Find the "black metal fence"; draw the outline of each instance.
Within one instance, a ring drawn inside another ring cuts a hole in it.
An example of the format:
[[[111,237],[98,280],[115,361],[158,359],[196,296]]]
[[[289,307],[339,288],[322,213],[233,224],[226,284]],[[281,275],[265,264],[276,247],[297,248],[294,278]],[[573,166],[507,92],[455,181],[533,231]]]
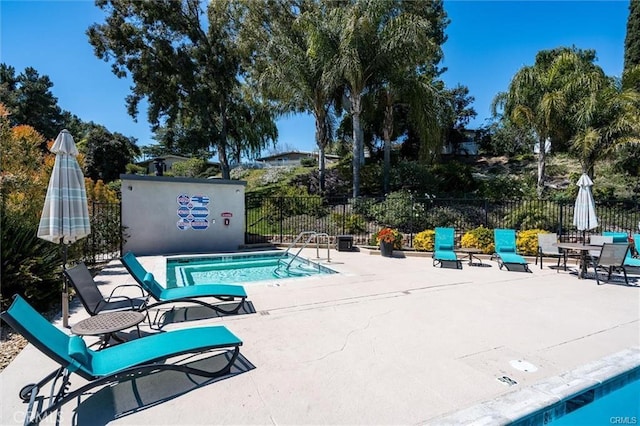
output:
[[[89,207],[91,233],[87,238],[79,241],[82,244],[81,257],[83,261],[89,264],[94,264],[102,262],[107,262],[120,256],[121,254],[125,235],[121,226],[121,203],[104,203],[90,202]]]
[[[443,199],[402,196],[391,198],[359,198],[355,199],[310,197],[262,197],[247,193],[246,202],[247,243],[268,241],[276,243],[290,243],[300,232],[309,231],[324,232],[331,236],[342,235],[352,235],[356,244],[368,244],[373,234],[383,226],[395,227],[405,235],[404,245],[412,248],[413,238],[419,232],[440,226],[455,227],[458,239],[467,231],[480,226],[488,228],[510,228],[518,230],[541,229],[558,233],[563,241],[572,241],[582,235],[573,225],[574,202],[558,202],[550,200],[521,200],[496,202],[480,199]],[[636,201],[611,200],[596,202],[596,207],[599,225],[589,233],[600,233],[604,231],[617,231],[631,233],[640,232],[640,203]]]
[[[440,226],[455,227],[457,240],[469,230],[482,226],[489,228],[510,228],[518,230],[541,229],[557,233],[563,241],[573,241],[582,235],[573,225],[573,203],[565,203],[548,200],[526,200],[495,202],[479,199],[452,199],[416,198],[408,196],[376,198],[269,197],[247,194],[245,215],[246,231],[246,243],[257,243],[261,242],[284,243],[292,242],[299,233],[306,231],[324,232],[331,236],[352,235],[354,244],[365,245],[370,244],[371,236],[384,226],[395,227],[404,234],[404,245],[412,248],[414,235],[422,231]],[[91,203],[90,208],[92,233],[89,237],[80,241],[83,261],[92,264],[109,261],[120,256],[127,231],[121,227],[121,203]],[[609,200],[595,202],[599,225],[589,233],[595,234],[607,231],[634,233],[640,232],[640,201]]]

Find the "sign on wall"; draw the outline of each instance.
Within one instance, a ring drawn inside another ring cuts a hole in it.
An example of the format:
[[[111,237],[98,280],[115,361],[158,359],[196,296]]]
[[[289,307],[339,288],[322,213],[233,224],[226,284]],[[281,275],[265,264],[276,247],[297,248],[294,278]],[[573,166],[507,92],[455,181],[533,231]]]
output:
[[[208,206],[211,199],[207,196],[201,195],[195,195],[191,196],[187,194],[181,194],[177,196],[177,215],[179,218],[177,222],[178,229],[183,230],[193,229],[194,230],[206,230],[209,226],[208,215],[209,217],[209,210]]]

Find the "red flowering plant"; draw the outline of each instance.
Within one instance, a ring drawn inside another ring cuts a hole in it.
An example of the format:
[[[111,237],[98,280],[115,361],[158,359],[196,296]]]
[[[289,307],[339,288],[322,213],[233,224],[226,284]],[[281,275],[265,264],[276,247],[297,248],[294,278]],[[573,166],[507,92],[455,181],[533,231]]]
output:
[[[393,248],[398,250],[402,249],[403,234],[395,229],[386,227],[387,228],[383,228],[376,233],[374,235],[376,245],[380,245],[380,242],[393,243]]]

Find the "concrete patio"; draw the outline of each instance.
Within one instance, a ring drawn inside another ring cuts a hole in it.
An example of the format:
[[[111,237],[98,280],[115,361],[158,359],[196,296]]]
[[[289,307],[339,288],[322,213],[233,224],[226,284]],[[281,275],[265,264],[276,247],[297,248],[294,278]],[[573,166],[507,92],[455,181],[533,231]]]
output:
[[[245,342],[231,374],[220,379],[208,380],[179,373],[160,372],[100,389],[62,408],[60,424],[98,425],[115,424],[140,425],[179,424],[265,425],[270,424],[505,424],[604,379],[640,365],[640,287],[625,286],[621,278],[598,287],[593,279],[581,280],[571,273],[531,264],[531,273],[498,270],[497,263],[483,258],[483,266],[470,266],[464,261],[462,270],[432,267],[431,257],[415,256],[384,258],[363,248],[358,252],[331,252],[331,262],[321,261],[341,274],[247,284],[248,310],[238,315],[221,317],[204,314],[205,319],[167,324],[163,330],[222,323]],[[17,396],[21,387],[45,376],[57,366],[30,344],[0,375],[2,425],[22,424],[26,407]],[[119,262],[113,261],[96,278],[104,295],[117,285],[134,282]],[[164,257],[141,257],[141,262],[163,283],[165,274]],[[77,301],[73,300],[70,325],[88,316]],[[302,255],[314,259],[317,251],[305,249]],[[84,382],[76,375],[72,380],[72,389]],[[631,282],[638,284],[640,276],[630,275]],[[55,424],[54,415],[42,424]],[[215,362],[210,357],[199,362]]]

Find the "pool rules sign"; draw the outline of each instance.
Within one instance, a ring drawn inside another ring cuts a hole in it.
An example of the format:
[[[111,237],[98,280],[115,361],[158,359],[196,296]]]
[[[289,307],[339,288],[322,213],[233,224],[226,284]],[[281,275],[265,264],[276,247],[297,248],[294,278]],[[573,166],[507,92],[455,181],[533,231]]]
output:
[[[183,230],[206,230],[209,226],[209,206],[210,199],[208,196],[200,195],[179,194],[176,199],[178,204],[177,211],[178,218],[177,225],[178,229]]]

